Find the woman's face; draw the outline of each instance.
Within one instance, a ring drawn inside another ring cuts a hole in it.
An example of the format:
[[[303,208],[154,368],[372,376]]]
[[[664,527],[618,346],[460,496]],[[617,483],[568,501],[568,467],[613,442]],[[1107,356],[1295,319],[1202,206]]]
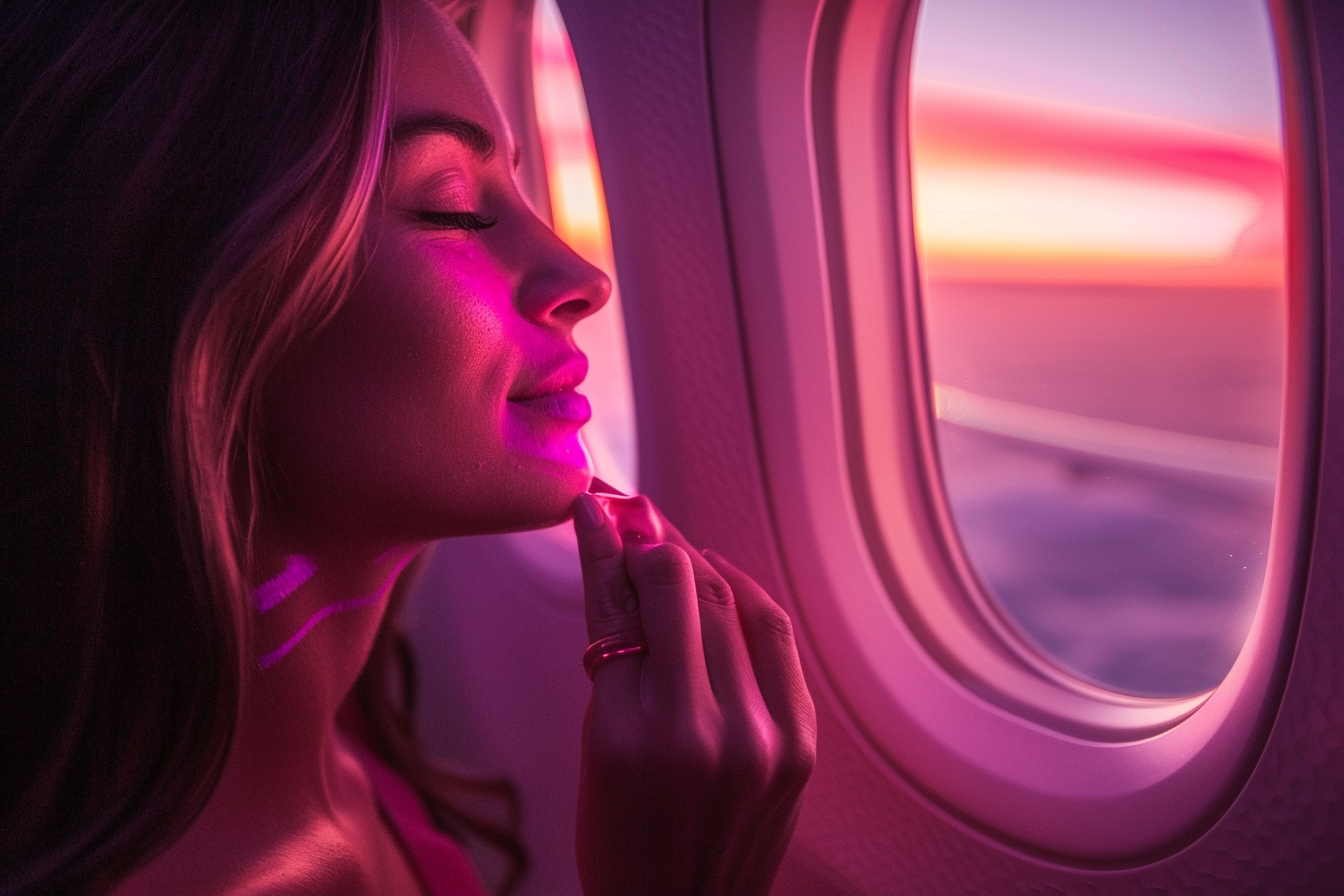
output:
[[[533,527],[561,521],[592,475],[577,433],[589,417],[588,403],[576,390],[588,366],[571,337],[574,324],[603,306],[611,289],[606,276],[574,254],[535,216],[514,183],[516,155],[510,134],[465,42],[455,28],[422,0],[390,0],[395,52],[391,151],[368,221],[362,271],[349,298],[328,326],[284,361],[266,396],[266,449],[277,472],[283,522],[340,537],[428,538]]]

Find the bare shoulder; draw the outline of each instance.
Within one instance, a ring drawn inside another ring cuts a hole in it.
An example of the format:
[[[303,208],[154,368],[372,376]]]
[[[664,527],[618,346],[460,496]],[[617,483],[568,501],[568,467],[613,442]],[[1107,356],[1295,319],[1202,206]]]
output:
[[[118,885],[112,896],[161,896],[165,893],[188,892],[205,896],[294,896],[312,894],[374,894],[379,891],[344,838],[328,826],[316,825],[296,835],[277,839],[269,848],[257,849],[245,844],[217,844],[217,849],[203,850],[196,844],[180,842]]]

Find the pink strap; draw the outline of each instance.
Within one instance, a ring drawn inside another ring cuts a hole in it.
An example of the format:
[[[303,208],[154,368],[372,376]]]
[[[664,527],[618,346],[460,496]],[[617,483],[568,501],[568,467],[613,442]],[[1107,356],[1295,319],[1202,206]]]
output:
[[[410,858],[428,896],[487,896],[473,866],[458,844],[435,827],[414,789],[396,773],[359,744],[347,741],[352,751],[364,767],[386,816]]]

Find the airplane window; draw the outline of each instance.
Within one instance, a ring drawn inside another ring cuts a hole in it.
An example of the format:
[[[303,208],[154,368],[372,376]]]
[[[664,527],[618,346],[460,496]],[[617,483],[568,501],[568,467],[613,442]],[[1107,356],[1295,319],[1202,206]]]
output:
[[[613,296],[602,312],[586,319],[576,329],[576,341],[590,359],[590,371],[582,389],[592,402],[594,417],[582,432],[598,476],[624,491],[635,492],[637,479],[633,395],[604,194],[579,73],[567,34],[555,0],[536,0],[532,23],[532,90],[549,194],[549,204],[554,230],[581,256],[608,274],[613,284]]]
[[[1218,686],[1242,648],[1264,581],[1278,465],[1286,318],[1283,175],[1278,78],[1267,11],[1259,0],[1191,0],[1178,4],[1025,0],[925,0],[919,13],[911,73],[909,135],[923,340],[943,500],[982,610],[1008,631],[1022,654],[1110,690],[1137,696],[1180,698]]]

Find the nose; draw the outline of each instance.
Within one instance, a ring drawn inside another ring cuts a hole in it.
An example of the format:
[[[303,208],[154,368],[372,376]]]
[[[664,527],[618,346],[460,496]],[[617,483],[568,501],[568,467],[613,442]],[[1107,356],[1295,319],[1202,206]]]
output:
[[[604,306],[610,298],[612,283],[605,273],[581,257],[540,220],[534,218],[527,242],[532,245],[519,247],[527,258],[524,274],[517,288],[516,301],[519,312],[523,317],[541,326],[568,329]]]

